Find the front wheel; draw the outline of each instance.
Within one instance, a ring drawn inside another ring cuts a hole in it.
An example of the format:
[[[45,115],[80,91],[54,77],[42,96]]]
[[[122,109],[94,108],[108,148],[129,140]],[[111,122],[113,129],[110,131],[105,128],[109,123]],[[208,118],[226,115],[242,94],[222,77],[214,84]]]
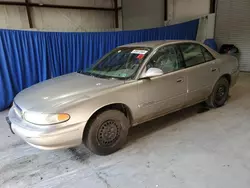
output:
[[[213,89],[213,90],[212,94],[211,94],[206,102],[209,107],[213,108],[217,108],[223,106],[226,102],[228,98],[229,93],[229,89],[230,85],[228,80],[224,77],[223,77],[218,80]]]
[[[94,153],[98,155],[108,155],[115,152],[121,148],[126,142],[128,133],[129,125],[129,121],[125,115],[121,112],[117,110],[108,110],[99,114],[92,120],[88,126],[87,130],[87,134],[83,135],[85,136],[84,141],[86,146]]]

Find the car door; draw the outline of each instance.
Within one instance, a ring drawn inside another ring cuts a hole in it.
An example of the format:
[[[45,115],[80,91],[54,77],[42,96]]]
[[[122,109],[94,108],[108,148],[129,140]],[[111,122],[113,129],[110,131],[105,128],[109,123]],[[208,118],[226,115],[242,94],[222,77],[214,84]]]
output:
[[[157,68],[161,69],[164,73],[162,76],[146,79],[139,80],[138,85],[138,117],[140,117],[140,121],[144,121],[163,115],[168,112],[181,108],[184,104],[186,98],[187,90],[187,79],[182,59],[182,55],[178,48],[174,45],[169,45],[160,48],[156,52],[152,57],[147,63],[142,74],[146,72],[150,68]]]
[[[206,99],[210,94],[213,88],[214,83],[215,83],[218,78],[219,74],[219,70],[216,64],[215,58],[212,55],[208,50],[199,44],[195,43],[184,43],[179,45],[184,58],[187,74],[187,78],[188,82],[187,87],[187,105],[191,105]]]

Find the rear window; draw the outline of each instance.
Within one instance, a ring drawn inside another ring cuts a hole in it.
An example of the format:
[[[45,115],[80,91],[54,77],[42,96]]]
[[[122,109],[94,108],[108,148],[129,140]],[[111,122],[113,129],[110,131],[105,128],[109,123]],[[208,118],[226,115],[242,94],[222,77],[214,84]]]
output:
[[[212,55],[207,49],[202,46],[201,47],[202,51],[206,62],[214,60],[214,57]]]
[[[185,44],[181,44],[180,47],[181,50],[185,61],[186,67],[191,67],[205,62],[205,57],[204,59],[203,53],[201,49],[201,46],[198,44],[187,43]]]

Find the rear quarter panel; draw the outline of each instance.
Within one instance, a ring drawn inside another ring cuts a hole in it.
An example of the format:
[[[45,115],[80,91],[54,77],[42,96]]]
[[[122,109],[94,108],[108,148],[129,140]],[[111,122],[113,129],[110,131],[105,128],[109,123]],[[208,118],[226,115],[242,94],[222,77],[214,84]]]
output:
[[[239,71],[239,64],[237,58],[233,56],[229,55],[220,55],[218,59],[217,57],[216,64],[217,62],[219,67],[220,73],[221,77],[222,76],[226,74],[229,74],[231,77],[231,83],[235,84],[235,79],[237,79]]]
[[[225,74],[229,74],[231,75],[236,72],[239,71],[239,63],[237,58],[231,55],[225,54],[220,54],[209,47],[203,44],[200,45],[202,45],[209,50],[210,53],[215,57],[217,65],[218,65],[220,70],[220,74],[221,76]]]
[[[222,76],[227,74],[231,75],[231,86],[233,86],[235,85],[238,78],[239,72],[239,63],[237,58],[231,55],[225,54],[220,54],[209,47],[203,44],[200,45],[202,45],[209,50],[210,53],[214,56],[216,60],[215,59],[218,69],[219,67],[219,75],[218,79]],[[218,81],[216,80],[214,84]]]

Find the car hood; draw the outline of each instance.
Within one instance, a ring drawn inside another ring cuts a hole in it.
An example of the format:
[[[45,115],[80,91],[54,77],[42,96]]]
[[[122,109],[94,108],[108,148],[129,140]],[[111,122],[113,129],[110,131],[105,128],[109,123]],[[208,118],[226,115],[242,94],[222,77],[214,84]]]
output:
[[[82,100],[90,98],[98,94],[98,92],[124,84],[124,81],[112,79],[102,79],[94,77],[76,73],[69,74],[52,79],[39,83],[26,89],[22,91],[15,97],[14,101],[21,109],[25,110],[42,111],[46,109],[50,109],[60,105],[67,104],[80,99]]]

